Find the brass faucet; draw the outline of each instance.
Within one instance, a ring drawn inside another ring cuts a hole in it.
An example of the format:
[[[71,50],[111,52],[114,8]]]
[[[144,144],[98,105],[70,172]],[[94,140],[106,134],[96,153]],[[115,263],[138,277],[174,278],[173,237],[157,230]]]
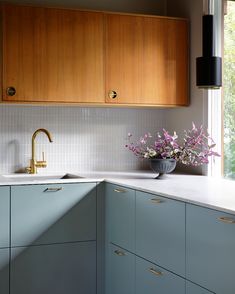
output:
[[[37,172],[37,168],[45,168],[47,165],[47,163],[44,158],[44,151],[43,154],[43,160],[41,161],[37,161],[35,157],[35,140],[38,133],[42,132],[46,134],[48,138],[49,142],[53,142],[52,139],[51,134],[45,129],[42,128],[35,131],[32,136],[32,157],[30,161],[30,166],[26,168],[27,172],[31,174],[36,174]]]

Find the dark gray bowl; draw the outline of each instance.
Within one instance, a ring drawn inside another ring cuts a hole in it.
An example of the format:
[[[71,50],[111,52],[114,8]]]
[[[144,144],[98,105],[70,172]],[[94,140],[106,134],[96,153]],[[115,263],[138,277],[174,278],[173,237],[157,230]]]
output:
[[[165,174],[170,173],[175,169],[176,165],[176,160],[174,159],[151,159],[150,162],[150,166],[153,171],[159,174],[158,175],[156,178],[162,177]]]

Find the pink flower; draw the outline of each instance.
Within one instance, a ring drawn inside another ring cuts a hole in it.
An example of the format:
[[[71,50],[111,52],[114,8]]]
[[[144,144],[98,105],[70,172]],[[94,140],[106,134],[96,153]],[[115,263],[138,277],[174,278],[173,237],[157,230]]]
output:
[[[132,133],[128,133],[129,144],[126,144],[126,147],[136,155],[137,157],[149,159],[154,158],[173,158],[182,163],[186,165],[190,165],[197,166],[210,163],[208,157],[220,156],[217,152],[213,151],[216,145],[213,140],[208,133],[203,130],[203,127],[197,128],[193,122],[192,124],[192,129],[184,132],[183,144],[179,145],[177,141],[178,137],[175,131],[173,135],[168,134],[170,133],[164,129],[163,130],[162,135],[158,132],[154,141],[152,137],[151,133],[145,133],[136,143],[130,142],[130,138],[132,137]]]

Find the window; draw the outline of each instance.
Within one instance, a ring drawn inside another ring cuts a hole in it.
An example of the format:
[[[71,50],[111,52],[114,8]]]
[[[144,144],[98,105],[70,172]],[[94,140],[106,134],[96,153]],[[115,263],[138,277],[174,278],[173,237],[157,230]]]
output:
[[[226,14],[224,18],[224,84],[223,88],[224,94],[224,105],[223,109],[224,117],[223,121],[224,121],[223,135],[224,139],[223,146],[223,169],[225,178],[235,179],[235,1],[227,1],[227,5]]]
[[[221,157],[216,157],[212,160],[207,168],[205,168],[204,173],[210,176],[220,177],[223,172],[223,135],[221,131],[223,128],[222,118],[223,114],[222,99],[222,89],[214,90],[204,91],[204,121],[208,123],[208,130],[212,137],[216,143],[216,151],[222,155]],[[227,0],[214,0],[214,11],[215,49],[215,56],[222,56],[223,54],[222,38],[223,26],[223,7],[222,3]]]
[[[209,133],[211,134],[217,145],[217,151],[222,155],[221,158],[217,158],[211,163],[207,172],[208,175],[217,176],[224,176],[225,178],[235,180],[235,0],[214,0],[215,6],[215,36],[216,41],[215,52],[217,56],[223,56],[223,86],[221,90],[211,91],[205,94],[208,102],[208,125]],[[223,1],[225,5],[223,6]]]

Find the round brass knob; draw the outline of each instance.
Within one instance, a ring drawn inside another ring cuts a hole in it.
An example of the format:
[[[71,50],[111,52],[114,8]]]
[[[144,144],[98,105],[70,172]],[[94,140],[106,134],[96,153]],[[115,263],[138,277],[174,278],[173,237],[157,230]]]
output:
[[[16,89],[13,87],[8,87],[6,91],[7,95],[10,96],[14,96],[16,93]]]
[[[110,92],[109,90],[108,96],[109,94],[109,98],[114,99],[117,97],[117,92],[112,90]]]

